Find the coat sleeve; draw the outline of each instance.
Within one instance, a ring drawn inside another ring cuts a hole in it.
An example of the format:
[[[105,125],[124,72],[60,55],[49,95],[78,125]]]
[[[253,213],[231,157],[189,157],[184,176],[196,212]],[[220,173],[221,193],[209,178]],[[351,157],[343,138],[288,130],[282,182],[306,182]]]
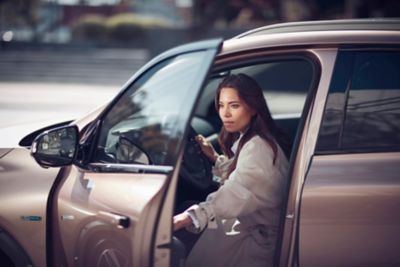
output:
[[[280,205],[283,178],[280,174],[280,168],[273,164],[273,152],[270,146],[264,140],[259,137],[254,137],[243,146],[239,155],[237,165],[235,171],[231,173],[228,180],[215,192],[209,195],[206,201],[187,209],[190,215],[196,221],[197,227],[190,230],[200,231],[206,227],[216,228],[215,218],[228,219],[246,215],[263,208],[274,208]]]

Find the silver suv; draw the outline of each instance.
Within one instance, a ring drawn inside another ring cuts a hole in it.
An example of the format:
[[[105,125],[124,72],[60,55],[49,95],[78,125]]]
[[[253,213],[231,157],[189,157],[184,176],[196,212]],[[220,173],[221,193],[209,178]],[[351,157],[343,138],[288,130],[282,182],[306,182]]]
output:
[[[255,29],[226,41],[212,40],[185,45],[168,51],[155,58],[135,74],[109,104],[74,122],[38,130],[22,139],[18,148],[0,150],[0,266],[176,266],[183,262],[185,247],[173,236],[172,219],[181,203],[192,199],[201,200],[215,188],[210,162],[202,156],[192,137],[200,132],[217,146],[216,139],[221,124],[213,107],[213,101],[216,85],[228,73],[245,73],[256,79],[261,86],[276,122],[291,138],[290,171],[275,260],[276,266],[400,266],[400,226],[400,151],[400,20],[375,19],[303,22],[281,24]]]

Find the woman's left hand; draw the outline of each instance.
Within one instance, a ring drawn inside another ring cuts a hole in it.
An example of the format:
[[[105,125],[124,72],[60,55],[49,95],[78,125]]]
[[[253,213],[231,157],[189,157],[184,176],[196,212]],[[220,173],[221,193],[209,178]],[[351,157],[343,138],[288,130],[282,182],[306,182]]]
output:
[[[191,225],[192,224],[192,220],[189,215],[185,212],[178,214],[173,217],[173,221],[174,231],[176,231]]]

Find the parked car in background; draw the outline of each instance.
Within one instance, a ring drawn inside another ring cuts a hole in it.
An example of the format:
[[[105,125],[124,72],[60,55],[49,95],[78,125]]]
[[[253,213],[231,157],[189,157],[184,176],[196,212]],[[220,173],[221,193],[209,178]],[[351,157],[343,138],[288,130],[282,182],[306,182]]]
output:
[[[0,149],[0,266],[175,266],[184,261],[184,246],[173,237],[172,218],[180,204],[190,199],[201,200],[215,188],[210,163],[201,153],[192,137],[199,133],[207,137],[218,148],[217,137],[221,125],[213,101],[217,84],[229,73],[245,73],[257,80],[263,89],[268,104],[276,122],[291,138],[290,170],[275,260],[276,266],[400,266],[400,215],[397,211],[400,199],[400,19],[368,19],[287,23],[258,28],[226,41],[216,39],[184,45],[165,52],[152,60],[135,74],[109,104],[76,121],[39,130],[26,136],[17,149]]]

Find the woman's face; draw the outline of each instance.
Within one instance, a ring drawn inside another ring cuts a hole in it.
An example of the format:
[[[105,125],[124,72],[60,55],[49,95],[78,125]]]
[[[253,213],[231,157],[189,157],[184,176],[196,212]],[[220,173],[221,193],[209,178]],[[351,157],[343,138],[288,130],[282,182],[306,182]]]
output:
[[[219,105],[219,115],[227,132],[235,132],[243,132],[248,126],[254,113],[240,98],[237,90],[233,88],[227,87],[223,87],[220,92],[219,99],[218,107]]]

